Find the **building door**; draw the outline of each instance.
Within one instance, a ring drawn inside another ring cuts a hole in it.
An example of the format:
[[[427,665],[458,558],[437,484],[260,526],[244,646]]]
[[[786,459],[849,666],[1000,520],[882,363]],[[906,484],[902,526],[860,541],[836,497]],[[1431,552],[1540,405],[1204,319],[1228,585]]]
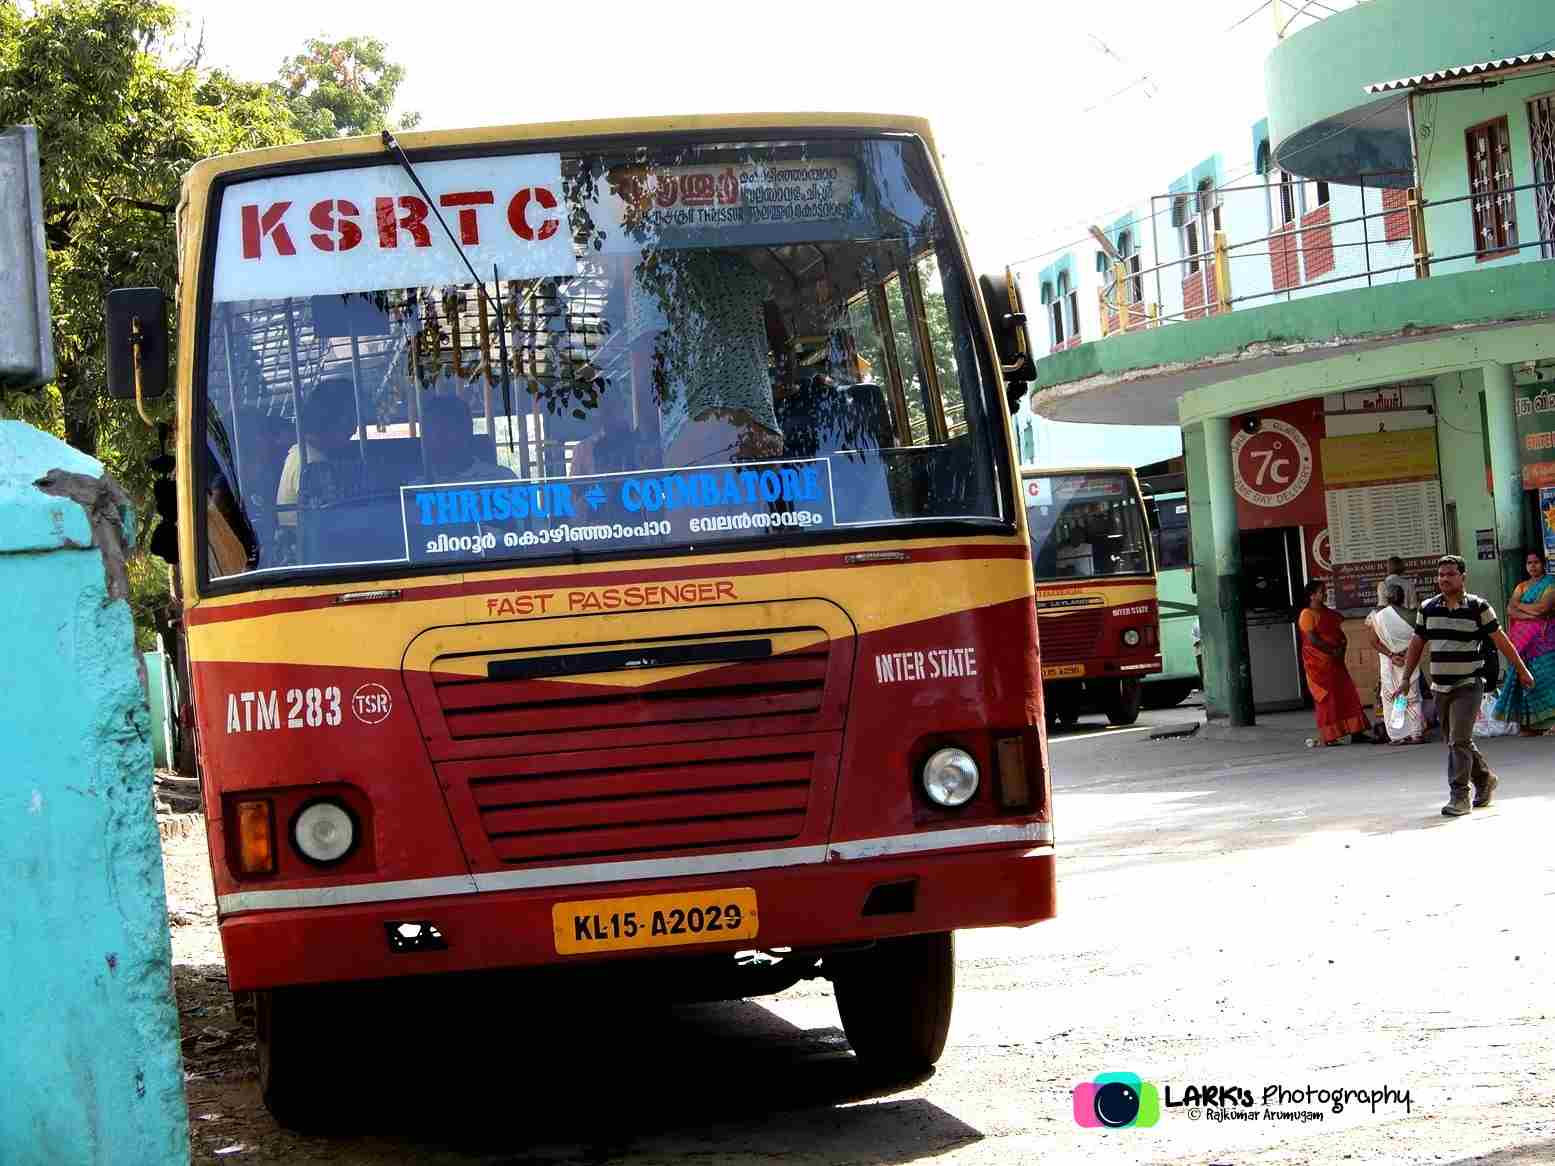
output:
[[[1532,158],[1535,186],[1533,192],[1541,243],[1541,258],[1555,257],[1555,95],[1547,95],[1528,103]]]
[[[1248,635],[1249,657],[1255,711],[1300,708],[1302,703],[1299,648],[1295,622],[1299,604],[1298,593],[1302,573],[1299,528],[1292,527],[1242,531],[1240,539],[1242,561],[1241,596]]]

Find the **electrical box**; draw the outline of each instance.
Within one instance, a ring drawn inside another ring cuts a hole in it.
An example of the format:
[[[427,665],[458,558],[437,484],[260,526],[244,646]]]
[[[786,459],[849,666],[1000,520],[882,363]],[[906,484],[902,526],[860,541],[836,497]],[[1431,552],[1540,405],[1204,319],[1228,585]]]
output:
[[[54,378],[56,366],[52,340],[37,129],[31,125],[0,130],[0,388],[23,389],[41,386]]]

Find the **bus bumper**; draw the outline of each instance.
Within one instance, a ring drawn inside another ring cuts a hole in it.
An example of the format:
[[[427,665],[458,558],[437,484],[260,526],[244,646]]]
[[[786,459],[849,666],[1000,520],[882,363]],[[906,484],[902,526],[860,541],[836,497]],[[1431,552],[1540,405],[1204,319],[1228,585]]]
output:
[[[340,906],[279,908],[230,914],[220,924],[231,989],[240,991],[319,983],[377,980],[408,975],[592,963],[623,958],[700,955],[760,948],[820,948],[900,935],[993,926],[1025,926],[1055,914],[1054,848],[1027,845],[931,856],[836,860],[803,867],[523,890],[493,891]],[[758,903],[760,926],[755,938],[585,955],[558,955],[551,910],[556,903],[734,888],[752,888]],[[446,946],[437,950],[394,951],[389,942],[389,931],[406,922],[434,924]],[[892,913],[864,915],[865,902],[878,886],[911,883],[912,895],[892,895]]]

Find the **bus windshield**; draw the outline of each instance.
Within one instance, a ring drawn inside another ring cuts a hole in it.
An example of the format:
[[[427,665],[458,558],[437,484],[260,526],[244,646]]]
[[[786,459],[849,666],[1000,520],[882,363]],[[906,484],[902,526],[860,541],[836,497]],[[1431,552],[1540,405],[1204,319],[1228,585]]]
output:
[[[421,570],[505,561],[817,540],[862,528],[954,521],[1009,522],[996,475],[997,399],[976,329],[972,293],[927,154],[916,138],[888,136],[724,143],[652,140],[608,150],[442,157],[417,163],[418,176],[483,283],[477,286],[424,196],[403,169],[388,163],[237,179],[218,187],[197,391],[206,439],[204,571],[210,579],[399,564]]]
[[[1081,472],[1026,475],[1023,482],[1036,580],[1052,580],[1079,577],[1150,574],[1151,568],[1145,522],[1134,477],[1126,472]]]

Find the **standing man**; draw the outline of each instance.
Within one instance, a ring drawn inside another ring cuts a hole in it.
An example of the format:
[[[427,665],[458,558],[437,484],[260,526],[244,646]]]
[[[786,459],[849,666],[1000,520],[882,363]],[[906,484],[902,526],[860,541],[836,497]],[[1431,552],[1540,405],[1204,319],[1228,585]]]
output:
[[[1396,586],[1401,588],[1404,595],[1402,607],[1412,612],[1417,608],[1417,597],[1414,583],[1404,574],[1405,564],[1400,556],[1392,556],[1387,561],[1388,575],[1377,584],[1377,601],[1375,606],[1379,609],[1388,607],[1390,602],[1387,596],[1388,588]]]
[[[1449,801],[1442,809],[1443,816],[1458,817],[1489,805],[1499,782],[1472,740],[1473,724],[1483,696],[1483,645],[1488,639],[1514,668],[1523,687],[1532,688],[1535,680],[1501,628],[1491,605],[1479,596],[1464,591],[1465,560],[1456,555],[1444,555],[1439,560],[1437,578],[1440,593],[1427,600],[1417,613],[1414,636],[1407,651],[1401,690],[1406,691],[1428,643],[1431,649],[1430,678],[1448,748]],[[1471,783],[1475,791],[1471,804],[1469,791]]]

